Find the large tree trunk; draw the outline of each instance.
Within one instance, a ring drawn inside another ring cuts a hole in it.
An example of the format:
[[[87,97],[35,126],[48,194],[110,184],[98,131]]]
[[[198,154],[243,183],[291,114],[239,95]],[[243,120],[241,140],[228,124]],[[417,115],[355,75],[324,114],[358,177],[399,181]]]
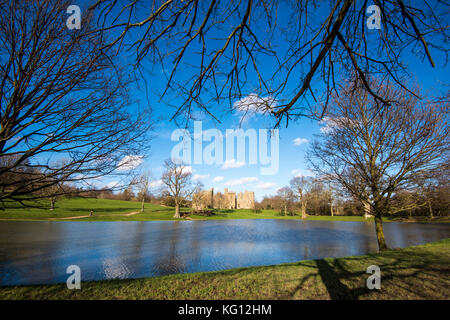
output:
[[[302,201],[301,208],[301,213],[302,219],[306,219],[306,204],[303,202]]]
[[[334,215],[333,209],[333,205],[330,205],[330,210],[332,218]]]
[[[374,220],[375,220],[375,226],[377,238],[378,243],[379,251],[387,250],[388,249],[385,241],[382,223],[382,219],[381,216],[377,215]]]
[[[141,212],[144,212],[145,200],[145,195],[142,199],[141,208]]]
[[[55,203],[55,199],[54,198],[50,198],[50,210],[54,210]]]
[[[181,218],[180,213],[180,207],[179,203],[176,203],[175,208],[175,213],[174,218]]]

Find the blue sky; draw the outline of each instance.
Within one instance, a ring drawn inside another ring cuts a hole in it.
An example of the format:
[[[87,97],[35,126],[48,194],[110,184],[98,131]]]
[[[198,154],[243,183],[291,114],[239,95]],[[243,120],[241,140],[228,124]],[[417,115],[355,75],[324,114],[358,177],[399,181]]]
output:
[[[261,167],[267,166],[259,164],[250,165],[247,153],[245,165],[240,165],[233,168],[225,168],[219,165],[211,164],[189,164],[193,170],[193,176],[204,184],[205,188],[214,188],[217,193],[227,187],[236,192],[247,190],[254,191],[257,199],[261,201],[264,196],[276,193],[277,189],[289,184],[289,180],[298,175],[311,175],[305,157],[309,144],[314,138],[314,134],[320,133],[321,126],[318,122],[306,118],[302,118],[290,123],[287,128],[281,126],[279,132],[279,168],[277,173],[272,175],[261,175]],[[171,151],[180,142],[171,140],[172,133],[178,128],[174,122],[165,120],[156,122],[152,134],[151,149],[141,152],[146,157],[137,170],[151,172],[155,188],[160,185],[158,181],[163,170],[163,162],[171,156]],[[442,83],[448,81],[448,76],[442,68],[431,69],[426,62],[415,61],[415,73],[424,89],[433,92],[442,90]],[[224,135],[226,130],[239,128],[242,113],[233,113],[221,118],[222,123],[220,124],[205,116],[202,120],[202,130],[217,129]],[[269,127],[270,120],[261,115],[253,115],[246,119],[241,125],[242,130],[253,129],[264,129]],[[164,106],[159,106],[155,97],[154,118],[170,116]],[[103,182],[108,183],[114,180],[104,177]],[[204,149],[210,142],[203,142]],[[223,160],[227,161],[225,150]],[[189,126],[194,126],[192,121]]]
[[[202,182],[207,189],[213,187],[217,191],[222,191],[226,187],[237,192],[247,190],[255,191],[256,196],[260,199],[266,194],[272,194],[279,188],[287,184],[290,179],[296,174],[308,174],[307,165],[303,160],[308,143],[312,139],[312,135],[319,132],[319,127],[312,120],[304,119],[285,129],[280,129],[279,146],[279,169],[274,175],[261,175],[261,167],[267,167],[267,165],[257,164],[249,164],[248,154],[249,150],[247,139],[245,164],[239,162],[236,158],[226,159],[226,151],[223,156],[224,164],[220,165],[214,164],[191,164],[194,177]],[[171,140],[171,134],[177,127],[170,123],[164,122],[159,125],[153,140],[149,158],[145,160],[141,167],[148,167],[156,179],[162,174],[162,162],[170,156],[172,148],[179,143]],[[214,126],[210,121],[202,121],[202,130],[217,128],[224,136],[226,129],[234,129],[239,125],[240,115],[230,115],[223,124]],[[241,128],[245,131],[249,129],[264,129],[264,119],[251,119]],[[225,160],[236,160],[227,162],[232,165],[225,165]],[[210,143],[204,141],[203,148]]]
[[[237,192],[245,190],[250,190],[255,192],[257,200],[262,200],[263,196],[273,194],[280,188],[289,184],[289,180],[297,175],[311,175],[305,157],[310,142],[314,139],[314,134],[320,133],[320,126],[317,121],[301,118],[294,122],[290,122],[288,127],[281,126],[279,132],[279,168],[276,174],[270,175],[261,175],[261,164],[248,164],[248,154],[245,163],[233,168],[225,168],[221,165],[191,164],[193,171],[193,176],[204,184],[205,188],[213,187],[216,191],[222,191],[226,187]],[[169,120],[174,110],[159,101],[157,96],[149,94],[149,102],[153,110],[153,117],[155,122],[150,150],[142,150],[141,155],[146,157],[137,170],[151,173],[155,188],[158,184],[163,168],[163,161],[169,158],[172,150],[179,142],[171,140],[171,134],[178,128],[174,122]],[[413,80],[422,86],[423,92],[431,94],[443,93],[449,78],[445,57],[431,50],[437,66],[432,68],[427,60],[420,60],[410,53],[406,53],[409,69],[413,75]],[[220,124],[208,117],[200,114],[196,115],[198,119],[202,121],[202,129],[206,130],[216,128],[224,134],[227,129],[234,129],[239,127],[242,114],[238,112],[224,112],[230,106],[217,106],[222,109],[220,116]],[[245,119],[241,126],[243,130],[269,128],[273,120],[259,114],[255,114]],[[163,82],[157,77],[162,77],[162,70],[160,70],[161,75],[144,75],[152,91],[160,89]],[[137,90],[131,94],[146,103],[146,95],[141,91]],[[262,64],[262,71],[270,74],[272,66],[270,63]],[[114,181],[113,177],[104,177],[100,183],[109,184]],[[252,90],[248,90],[247,95],[253,94]],[[376,32],[369,37],[377,37]],[[193,120],[188,126],[193,127]],[[176,98],[172,103],[177,104]],[[375,39],[373,45],[377,45]],[[281,50],[287,49],[281,46]]]

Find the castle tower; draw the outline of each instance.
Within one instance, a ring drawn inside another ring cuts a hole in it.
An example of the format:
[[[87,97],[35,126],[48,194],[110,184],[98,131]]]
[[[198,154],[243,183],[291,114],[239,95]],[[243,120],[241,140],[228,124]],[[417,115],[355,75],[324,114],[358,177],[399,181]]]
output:
[[[229,191],[228,188],[225,188],[224,191],[225,204],[225,208],[230,209],[236,209],[236,193],[234,192]]]
[[[237,200],[237,209],[254,209],[255,203],[254,196],[254,192],[250,192],[246,190],[244,192],[240,192],[238,195]]]
[[[210,207],[213,208],[214,208],[214,188],[211,188],[210,191]]]

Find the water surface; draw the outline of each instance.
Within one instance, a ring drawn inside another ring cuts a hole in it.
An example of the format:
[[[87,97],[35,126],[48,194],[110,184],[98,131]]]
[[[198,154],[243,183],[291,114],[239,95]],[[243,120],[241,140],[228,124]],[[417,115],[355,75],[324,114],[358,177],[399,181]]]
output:
[[[327,257],[338,257],[376,252],[377,246],[373,223],[363,222],[280,220],[260,220],[165,221],[95,222],[49,222],[0,221],[0,285],[37,284],[65,282],[67,278],[66,269],[69,265],[79,265],[82,280],[95,280],[119,278],[137,278],[179,273],[219,270],[240,267],[275,264]],[[410,223],[391,222],[384,224],[385,236],[389,247],[401,247],[420,244],[450,237],[450,224]]]

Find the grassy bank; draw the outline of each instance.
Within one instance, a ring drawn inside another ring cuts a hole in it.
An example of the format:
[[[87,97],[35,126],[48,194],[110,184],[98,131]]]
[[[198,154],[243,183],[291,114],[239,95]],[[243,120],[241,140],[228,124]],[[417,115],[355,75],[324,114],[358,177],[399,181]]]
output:
[[[164,220],[185,220],[183,219],[173,219],[174,208],[153,204],[146,203],[144,213],[139,213],[141,203],[134,201],[127,201],[100,199],[83,198],[70,198],[57,201],[55,209],[51,211],[44,207],[49,204],[45,202],[40,203],[44,208],[30,208],[21,206],[17,204],[10,205],[6,210],[0,211],[0,220],[63,220],[72,217],[71,221],[141,221]],[[190,219],[203,220],[240,219],[300,219],[300,215],[290,216],[284,216],[275,210],[266,210],[256,213],[252,210],[246,209],[230,210],[232,209],[215,209],[213,216],[207,217],[195,215],[190,215]],[[363,217],[357,216],[309,216],[308,220],[354,221],[366,221]],[[425,217],[420,218],[416,218],[405,221],[434,222],[450,222],[449,217],[440,217],[431,220]],[[401,218],[391,218],[387,217],[384,221],[401,221]],[[94,217],[87,217],[90,213],[92,209],[94,213]],[[181,210],[188,213],[190,209],[186,208]],[[128,215],[128,214],[138,212],[137,214]]]
[[[0,287],[0,299],[450,299],[450,239],[420,246],[391,250],[377,254],[333,259],[331,258],[270,266],[233,269],[225,271],[174,275],[160,277],[129,280],[117,280],[82,282],[81,290],[68,290],[64,284],[59,285]],[[367,268],[371,265],[378,265],[381,269],[381,290],[366,290]]]

